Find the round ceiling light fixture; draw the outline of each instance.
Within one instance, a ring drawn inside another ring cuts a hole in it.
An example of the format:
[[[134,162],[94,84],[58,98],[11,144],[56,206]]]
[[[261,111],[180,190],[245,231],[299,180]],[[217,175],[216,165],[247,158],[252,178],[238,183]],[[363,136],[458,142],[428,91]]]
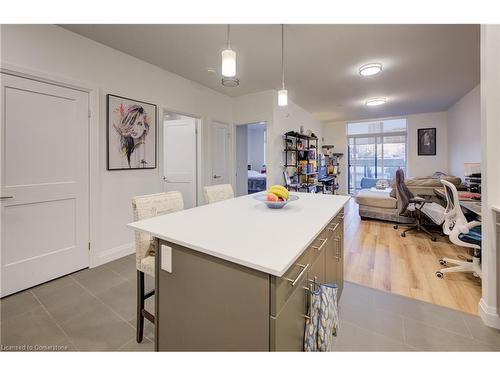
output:
[[[375,75],[381,72],[382,70],[382,64],[380,63],[371,63],[363,65],[359,69],[359,74],[362,76],[370,76]]]
[[[380,98],[375,98],[367,99],[365,102],[366,105],[369,106],[377,106],[385,104],[388,101],[386,100],[388,99],[379,97]]]

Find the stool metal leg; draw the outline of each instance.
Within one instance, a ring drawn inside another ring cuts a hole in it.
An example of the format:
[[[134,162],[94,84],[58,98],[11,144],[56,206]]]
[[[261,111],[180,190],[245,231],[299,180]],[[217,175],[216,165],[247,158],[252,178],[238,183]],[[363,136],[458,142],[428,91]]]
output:
[[[143,339],[144,323],[144,315],[143,313],[145,296],[144,273],[140,271],[137,271],[137,316],[136,331],[137,335],[136,339],[138,343],[141,343]]]

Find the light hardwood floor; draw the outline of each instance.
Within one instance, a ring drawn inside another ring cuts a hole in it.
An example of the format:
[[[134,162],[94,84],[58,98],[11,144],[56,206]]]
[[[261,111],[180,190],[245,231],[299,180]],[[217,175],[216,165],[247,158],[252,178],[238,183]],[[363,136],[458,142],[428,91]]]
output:
[[[468,273],[457,273],[446,275],[444,279],[438,279],[434,274],[440,268],[439,259],[445,257],[455,258],[460,254],[468,256],[467,250],[451,243],[446,236],[442,237],[438,236],[437,241],[433,242],[425,235],[413,232],[408,234],[406,238],[400,237],[401,229],[393,230],[393,224],[374,220],[360,220],[357,203],[352,198],[345,208],[345,279],[355,283],[443,306],[473,314],[478,314],[478,305],[481,295],[481,281]]]

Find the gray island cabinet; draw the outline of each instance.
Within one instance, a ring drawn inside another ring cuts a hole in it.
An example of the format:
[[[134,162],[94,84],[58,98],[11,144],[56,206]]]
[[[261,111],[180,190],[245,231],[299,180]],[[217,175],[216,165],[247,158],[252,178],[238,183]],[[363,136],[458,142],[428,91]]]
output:
[[[320,283],[337,284],[340,296],[343,284],[343,208],[349,197],[298,193],[300,199],[279,210],[270,210],[250,195],[130,224],[133,229],[150,233],[158,243],[156,258],[155,333],[155,347],[157,351],[301,351],[303,347],[304,327],[306,322],[310,288],[314,288]]]

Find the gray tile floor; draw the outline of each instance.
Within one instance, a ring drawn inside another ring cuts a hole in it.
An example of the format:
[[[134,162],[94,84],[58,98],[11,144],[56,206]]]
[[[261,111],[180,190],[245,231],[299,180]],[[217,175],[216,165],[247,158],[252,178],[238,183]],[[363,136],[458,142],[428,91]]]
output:
[[[80,271],[0,300],[1,309],[0,324],[2,350],[67,350],[90,351],[153,351],[153,325],[146,320],[144,341],[140,344],[136,343],[135,334],[136,281],[135,256],[131,255],[99,267]],[[153,279],[146,278],[148,291],[153,285]],[[153,299],[149,299],[147,307],[153,309]]]
[[[153,350],[153,325],[146,321],[144,342],[138,345],[135,340],[135,258],[131,255],[93,269],[87,269],[19,293],[0,300],[0,325],[2,350],[149,351]],[[346,282],[340,305],[341,326],[333,350],[342,351],[500,351],[500,332],[484,326],[478,317]],[[152,287],[152,279],[146,278],[147,288]],[[153,304],[151,299],[147,306],[152,312]]]

